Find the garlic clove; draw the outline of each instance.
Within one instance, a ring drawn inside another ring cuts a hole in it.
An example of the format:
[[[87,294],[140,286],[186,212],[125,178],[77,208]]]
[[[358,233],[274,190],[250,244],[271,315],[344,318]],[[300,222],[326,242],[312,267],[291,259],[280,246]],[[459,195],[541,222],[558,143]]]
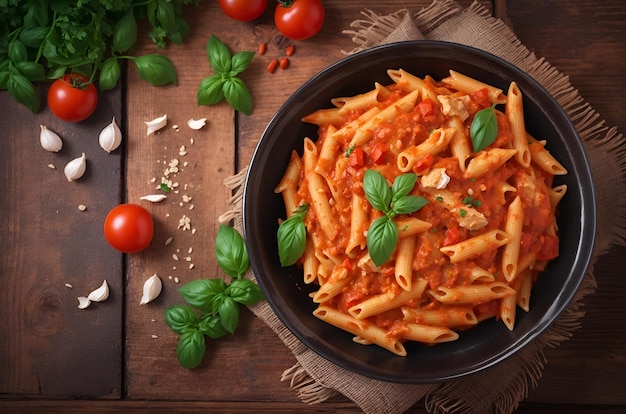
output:
[[[166,195],[160,194],[156,194],[152,195],[148,195],[140,197],[140,200],[144,200],[149,201],[155,203],[160,202],[166,199],[167,197]]]
[[[191,119],[186,122],[191,129],[198,130],[205,126],[206,124],[206,118],[202,118],[197,120],[195,119]]]
[[[82,296],[77,298],[79,302],[78,308],[80,309],[84,309],[90,306],[91,302],[87,297]]]
[[[109,295],[109,288],[107,283],[105,279],[99,288],[98,288],[92,291],[87,297],[90,301],[99,302],[103,301],[107,299]]]
[[[162,289],[162,282],[155,272],[155,274],[149,278],[144,282],[143,291],[143,295],[140,300],[140,305],[146,304],[152,301],[157,298],[160,294]]]
[[[86,158],[85,153],[82,153],[82,156],[74,159],[68,162],[65,167],[64,170],[65,175],[70,182],[78,179],[83,176],[86,170]]]
[[[159,130],[166,126],[167,122],[167,116],[166,114],[164,115],[156,118],[150,121],[144,121],[147,126],[147,136],[148,136],[154,132]]]
[[[59,135],[49,129],[45,125],[40,125],[41,130],[40,133],[40,142],[42,147],[46,150],[52,152],[57,152],[61,150],[63,145],[62,140]]]
[[[113,117],[112,122],[104,128],[101,132],[99,136],[99,144],[105,151],[109,153],[113,151],[119,147],[122,140],[122,136],[121,131],[115,121],[115,117]]]

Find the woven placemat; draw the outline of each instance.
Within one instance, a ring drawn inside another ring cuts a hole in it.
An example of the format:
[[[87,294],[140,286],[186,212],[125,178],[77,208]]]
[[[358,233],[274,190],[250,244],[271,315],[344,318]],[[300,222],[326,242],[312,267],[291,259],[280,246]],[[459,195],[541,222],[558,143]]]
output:
[[[442,384],[418,385],[382,382],[350,372],[324,359],[303,345],[281,322],[265,301],[250,309],[275,332],[294,354],[297,362],[283,373],[281,380],[289,383],[302,401],[311,404],[322,402],[340,392],[355,403],[367,414],[395,414],[402,413],[422,400],[428,413],[509,413],[514,411],[532,388],[536,387],[546,362],[545,347],[555,347],[572,336],[573,331],[580,327],[585,296],[596,291],[596,283],[593,273],[594,261],[613,245],[626,245],[626,143],[623,136],[614,128],[606,126],[600,116],[579,95],[565,76],[543,59],[535,57],[503,22],[492,17],[487,9],[475,2],[467,9],[450,0],[435,0],[431,5],[414,13],[404,9],[389,15],[379,15],[370,10],[362,11],[362,18],[355,21],[345,33],[352,36],[356,48],[344,53],[351,54],[381,44],[418,39],[441,40],[468,45],[487,51],[514,64],[536,79],[556,98],[575,124],[590,158],[597,194],[598,220],[598,233],[591,266],[575,298],[556,323],[537,340],[504,362],[476,374]],[[241,231],[242,193],[247,167],[226,181],[225,185],[233,191],[232,203],[233,209],[220,217],[221,221],[234,220],[234,227]],[[250,272],[246,276],[254,281],[254,274]]]

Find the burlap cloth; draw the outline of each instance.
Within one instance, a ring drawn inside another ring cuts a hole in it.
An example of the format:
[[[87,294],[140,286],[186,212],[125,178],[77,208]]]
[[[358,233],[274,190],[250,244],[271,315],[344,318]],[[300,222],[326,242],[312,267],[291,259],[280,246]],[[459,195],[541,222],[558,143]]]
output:
[[[442,40],[459,43],[482,49],[515,64],[542,84],[559,102],[570,116],[583,140],[590,159],[598,198],[598,231],[593,260],[585,279],[574,300],[560,318],[537,340],[502,363],[473,375],[442,384],[420,385],[389,383],[367,378],[345,370],[322,358],[302,344],[280,321],[265,301],[250,309],[277,334],[293,353],[298,363],[283,372],[281,380],[289,383],[302,401],[311,404],[322,402],[339,393],[353,401],[366,413],[400,414],[422,400],[428,413],[509,413],[514,411],[532,388],[536,387],[546,362],[544,347],[556,347],[577,329],[584,314],[584,296],[595,292],[596,286],[593,270],[594,260],[609,249],[611,245],[626,245],[626,143],[622,134],[607,126],[595,111],[581,98],[567,78],[543,59],[537,57],[527,49],[503,22],[490,16],[490,12],[476,2],[466,9],[451,0],[435,0],[431,5],[415,13],[404,9],[384,17],[369,10],[362,11],[364,18],[356,21],[344,33],[351,35],[356,46],[349,54],[380,44],[417,39]],[[235,227],[241,230],[241,208],[243,184],[246,172],[246,167],[240,173],[224,182],[233,192],[233,209],[221,217],[222,222],[234,219]],[[247,277],[255,279],[250,271]]]

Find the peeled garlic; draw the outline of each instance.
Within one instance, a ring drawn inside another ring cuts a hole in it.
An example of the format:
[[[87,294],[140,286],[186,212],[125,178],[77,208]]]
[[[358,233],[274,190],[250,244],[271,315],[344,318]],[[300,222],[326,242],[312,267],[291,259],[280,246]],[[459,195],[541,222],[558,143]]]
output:
[[[144,282],[143,291],[143,295],[140,300],[140,305],[146,304],[157,298],[160,294],[162,289],[162,282],[155,272],[155,274],[149,278]]]
[[[68,162],[65,167],[64,170],[65,175],[70,182],[78,179],[83,176],[86,170],[86,157],[84,153],[82,153],[82,156],[74,159]]]
[[[91,302],[87,297],[82,296],[77,298],[79,302],[78,308],[80,309],[84,309],[90,306]]]
[[[159,130],[166,126],[167,122],[167,116],[166,114],[164,115],[156,118],[150,121],[144,121],[147,126],[147,134],[148,136],[154,132]]]
[[[76,180],[83,176],[86,170],[86,158],[85,153],[82,153],[81,157],[76,158],[68,162],[64,168],[64,172],[69,182],[70,181]]]
[[[197,120],[195,119],[191,119],[186,122],[191,129],[198,130],[205,126],[206,124],[206,118],[202,118]]]
[[[63,145],[62,140],[59,135],[49,129],[45,125],[40,125],[41,130],[40,135],[40,142],[42,147],[46,150],[52,152],[57,152],[61,150]]]
[[[122,137],[120,129],[115,121],[115,117],[113,117],[112,122],[104,128],[101,132],[99,136],[99,144],[105,151],[109,153],[113,151],[118,148],[121,143]]]
[[[102,285],[98,288],[94,290],[88,295],[87,299],[91,300],[89,301],[99,302],[103,301],[107,299],[109,295],[109,288],[107,283],[105,279]]]
[[[155,194],[153,195],[148,195],[140,197],[140,200],[144,200],[149,201],[155,203],[165,200],[167,197],[166,195],[160,194]]]

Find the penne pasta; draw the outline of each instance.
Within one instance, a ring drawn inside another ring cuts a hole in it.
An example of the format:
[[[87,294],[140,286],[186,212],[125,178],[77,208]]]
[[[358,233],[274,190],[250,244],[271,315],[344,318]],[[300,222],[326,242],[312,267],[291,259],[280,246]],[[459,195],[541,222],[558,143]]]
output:
[[[514,81],[506,91],[451,70],[449,76],[439,81],[430,76],[419,77],[400,69],[389,69],[390,84],[375,83],[370,91],[331,99],[332,108],[317,110],[301,120],[318,125],[318,140],[305,138],[301,157],[294,150],[274,191],[282,196],[288,218],[307,208],[302,220],[306,230],[305,250],[297,265],[302,268],[304,284],[320,286],[309,296],[317,307],[314,316],[352,335],[355,344],[379,346],[398,356],[406,356],[405,342],[413,341],[430,345],[457,340],[465,331],[491,317],[502,321],[502,332],[515,329],[517,307],[528,312],[533,285],[549,261],[558,256],[559,233],[556,218],[558,207],[567,189],[566,185],[552,186],[554,176],[568,173],[546,149],[547,142],[534,139],[525,129],[522,92]],[[495,140],[476,153],[469,134],[475,114],[490,103],[505,106],[495,111],[497,124]],[[367,170],[376,170],[383,180],[365,180]],[[382,250],[388,259],[380,260]]]

